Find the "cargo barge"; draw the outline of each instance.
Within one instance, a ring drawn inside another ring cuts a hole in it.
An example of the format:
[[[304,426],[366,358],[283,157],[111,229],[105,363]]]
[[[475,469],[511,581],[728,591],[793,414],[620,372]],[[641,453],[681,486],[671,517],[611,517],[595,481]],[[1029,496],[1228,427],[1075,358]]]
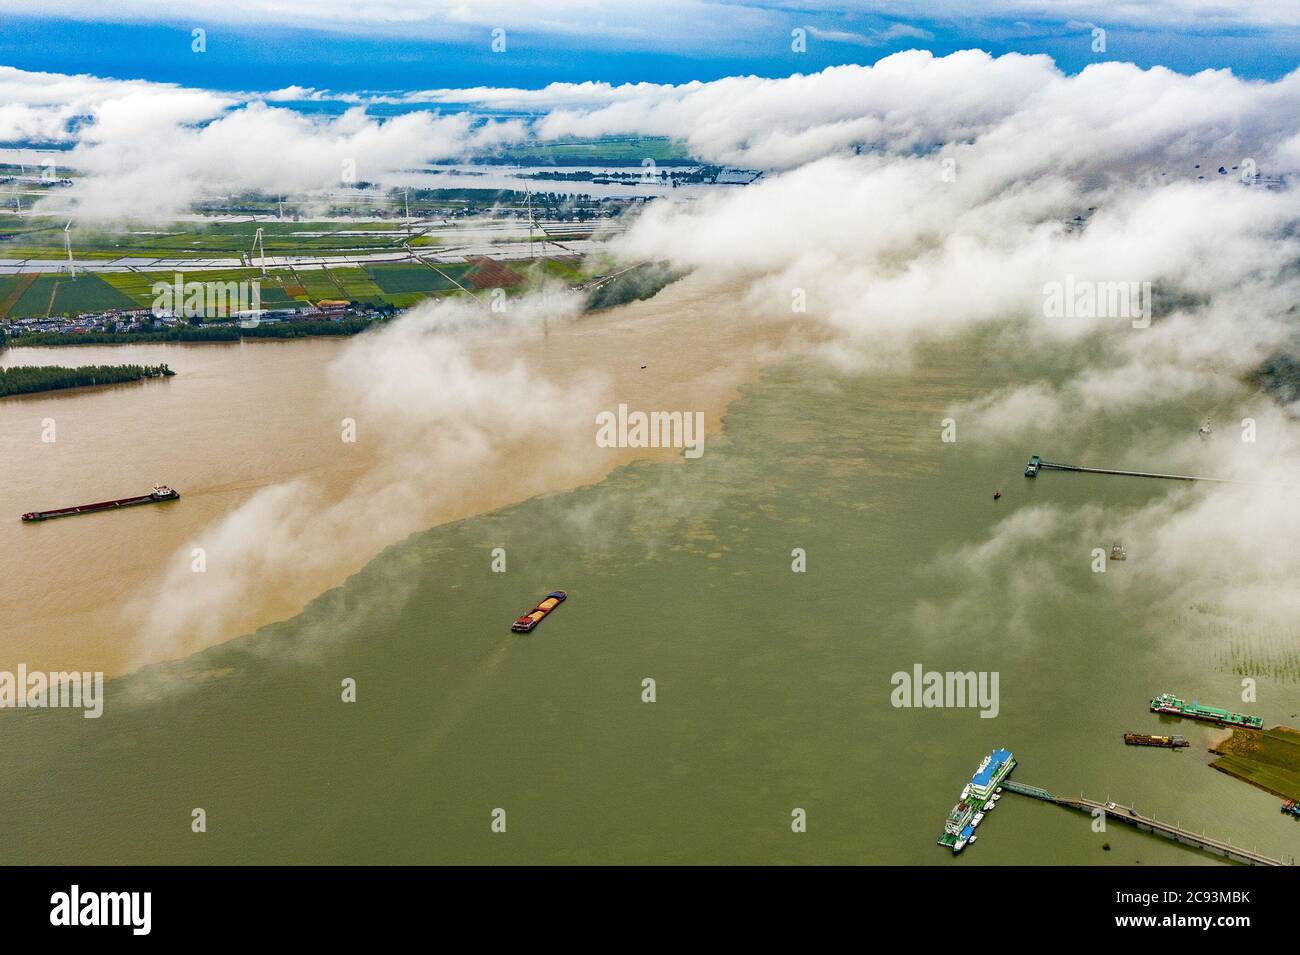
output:
[[[1263,722],[1261,717],[1230,712],[1224,709],[1200,704],[1195,701],[1188,702],[1168,693],[1162,693],[1151,700],[1150,708],[1152,712],[1201,720],[1214,723],[1218,725],[1255,729],[1263,729]]]
[[[25,522],[43,521],[60,517],[114,510],[126,507],[175,500],[180,496],[178,492],[164,485],[154,485],[149,494],[133,497],[113,500],[84,505],[24,513],[20,518]]]
[[[1015,767],[1016,762],[1012,753],[1005,749],[996,749],[984,758],[968,783],[963,789],[957,803],[949,813],[942,833],[938,840],[938,844],[951,848],[954,854],[961,852],[967,844],[975,842],[977,838],[975,831],[985,817],[996,805],[1001,795],[1001,784]]]
[[[1164,736],[1125,732],[1124,737],[1125,744],[1135,746],[1141,746],[1160,747],[1174,749],[1189,747],[1189,742],[1184,737],[1176,735],[1170,736]]]
[[[544,618],[562,602],[567,599],[567,593],[563,591],[557,591],[549,594],[529,613],[520,617],[513,623],[511,628],[513,632],[522,633],[530,632]]]

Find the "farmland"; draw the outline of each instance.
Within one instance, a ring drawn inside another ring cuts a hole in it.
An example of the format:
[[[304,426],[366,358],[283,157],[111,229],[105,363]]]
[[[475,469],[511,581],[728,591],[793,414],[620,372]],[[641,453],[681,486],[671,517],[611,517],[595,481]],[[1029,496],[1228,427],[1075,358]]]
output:
[[[1300,800],[1300,731],[1284,726],[1278,726],[1263,732],[1237,729],[1213,750],[1220,757],[1211,763],[1212,767],[1228,774],[1244,780],[1277,796]]]
[[[183,280],[222,283],[260,282],[260,303],[266,308],[311,304],[324,300],[346,300],[359,305],[390,305],[397,308],[408,307],[432,295],[463,294],[447,276],[460,282],[471,267],[462,263],[438,266],[443,275],[422,264],[396,264],[353,268],[349,267],[294,270],[269,270],[265,277],[255,268],[180,273]],[[114,309],[152,308],[156,301],[152,286],[159,282],[169,286],[177,279],[174,272],[124,272],[99,274],[81,273],[74,279],[65,274],[0,276],[0,319],[42,318]]]

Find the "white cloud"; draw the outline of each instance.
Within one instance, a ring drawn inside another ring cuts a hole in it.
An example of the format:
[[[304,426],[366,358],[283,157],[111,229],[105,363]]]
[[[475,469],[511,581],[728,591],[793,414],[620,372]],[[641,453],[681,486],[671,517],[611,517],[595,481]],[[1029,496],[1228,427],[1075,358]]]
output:
[[[867,47],[881,46],[903,38],[928,40],[933,39],[933,34],[921,28],[902,23],[895,23],[882,30],[874,30],[864,33],[842,30],[824,29],[814,26],[806,27],[808,35],[818,40],[851,44]]]

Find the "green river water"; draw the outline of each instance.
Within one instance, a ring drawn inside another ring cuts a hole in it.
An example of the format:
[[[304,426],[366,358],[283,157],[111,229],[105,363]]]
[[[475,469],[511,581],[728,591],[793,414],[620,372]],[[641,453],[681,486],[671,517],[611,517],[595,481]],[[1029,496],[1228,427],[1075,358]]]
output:
[[[1151,612],[1157,595],[1114,586],[1124,567],[1093,575],[1087,552],[1102,541],[1052,540],[972,572],[954,572],[944,560],[1033,503],[1121,510],[1194,488],[1118,477],[1048,474],[1031,483],[1020,474],[1028,454],[1120,464],[1139,430],[1184,428],[1188,408],[1144,408],[1141,422],[1084,421],[1049,446],[939,439],[940,421],[953,405],[1029,370],[967,344],[934,350],[907,372],[841,376],[802,359],[772,368],[746,389],[700,460],[623,467],[598,484],[416,534],[386,551],[342,587],[320,596],[300,616],[188,658],[108,682],[105,717],[89,721],[70,711],[12,711],[0,724],[6,771],[0,778],[0,861],[7,863],[598,863],[1223,864],[1215,859],[1118,825],[1094,834],[1087,816],[1008,794],[961,858],[934,844],[947,811],[984,753],[1004,745],[1020,760],[1014,778],[1054,790],[1135,803],[1141,811],[1281,856],[1300,851],[1300,826],[1279,814],[1277,798],[1208,768],[1211,728],[1149,715],[1147,700],[1164,689],[1297,725],[1300,689],[1293,676],[1260,677],[1260,703],[1244,707],[1231,653],[1183,648],[1179,621]],[[975,709],[895,709],[889,677],[918,663],[931,670],[998,671],[1000,714],[983,720]],[[512,619],[557,587],[571,597],[531,635],[510,634]],[[1125,748],[1122,731],[1182,732],[1193,744],[1186,752]],[[1056,585],[1035,594],[1036,562],[1054,562]],[[340,702],[343,678],[357,680],[358,702]],[[494,547],[507,549],[507,573],[490,571]],[[807,572],[791,572],[793,548],[807,551]],[[193,808],[206,810],[207,832],[191,832]],[[790,831],[794,808],[807,811],[807,832]],[[506,832],[491,831],[493,809],[506,809]],[[656,702],[641,701],[644,678],[656,680]],[[1125,538],[1136,566],[1142,542]]]

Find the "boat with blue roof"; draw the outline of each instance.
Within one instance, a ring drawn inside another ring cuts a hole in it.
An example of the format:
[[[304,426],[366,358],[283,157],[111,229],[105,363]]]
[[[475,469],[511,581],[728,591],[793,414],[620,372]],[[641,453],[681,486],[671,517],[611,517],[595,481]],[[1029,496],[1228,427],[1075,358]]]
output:
[[[951,849],[956,854],[975,841],[974,829],[996,803],[1002,782],[1007,778],[1017,763],[1011,752],[1003,747],[994,750],[982,760],[969,782],[963,789],[956,805],[950,810],[938,843]]]

